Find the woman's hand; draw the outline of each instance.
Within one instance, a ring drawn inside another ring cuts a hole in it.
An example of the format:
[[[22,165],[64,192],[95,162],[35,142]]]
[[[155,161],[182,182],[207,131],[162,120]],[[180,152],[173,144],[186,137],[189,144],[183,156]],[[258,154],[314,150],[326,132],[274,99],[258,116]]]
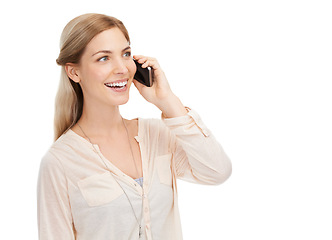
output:
[[[148,57],[140,55],[133,55],[134,59],[138,61],[142,66],[143,68],[150,67],[152,68],[153,78],[153,83],[152,87],[148,87],[142,84],[135,80],[134,81],[135,86],[143,97],[149,102],[156,106],[162,111],[164,116],[169,118],[181,116],[186,115],[187,111],[179,99],[174,94],[171,90],[170,86],[165,75],[160,66],[158,62],[155,58]]]

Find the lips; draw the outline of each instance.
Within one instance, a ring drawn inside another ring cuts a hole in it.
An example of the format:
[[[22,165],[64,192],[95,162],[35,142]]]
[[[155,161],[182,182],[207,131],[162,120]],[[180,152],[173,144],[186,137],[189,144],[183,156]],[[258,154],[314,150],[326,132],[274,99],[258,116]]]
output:
[[[109,82],[104,84],[106,87],[114,92],[119,92],[117,93],[124,92],[127,90],[128,79],[121,79],[123,80],[112,81],[114,82]]]
[[[129,80],[122,80],[113,82],[107,83],[104,84],[104,85],[111,88],[123,88],[127,85],[128,81]]]

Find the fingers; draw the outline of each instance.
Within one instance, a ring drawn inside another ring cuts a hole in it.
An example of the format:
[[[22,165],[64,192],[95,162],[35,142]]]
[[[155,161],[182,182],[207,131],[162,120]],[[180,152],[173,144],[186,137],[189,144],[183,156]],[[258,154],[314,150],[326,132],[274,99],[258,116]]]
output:
[[[155,58],[143,56],[144,55],[135,55],[133,56],[135,60],[137,60],[141,65],[142,63],[142,68],[152,67],[155,71],[156,70],[160,68],[160,66],[158,62]]]

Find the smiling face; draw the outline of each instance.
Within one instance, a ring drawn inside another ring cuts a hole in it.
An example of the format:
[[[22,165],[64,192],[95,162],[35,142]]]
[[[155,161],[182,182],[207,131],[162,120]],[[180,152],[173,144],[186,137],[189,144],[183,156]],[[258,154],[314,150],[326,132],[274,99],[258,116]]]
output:
[[[79,64],[66,71],[70,72],[70,76],[73,81],[80,83],[83,93],[84,99],[84,103],[93,104],[103,104],[115,106],[125,104],[129,99],[129,90],[133,80],[134,75],[136,71],[136,66],[131,56],[131,49],[127,40],[119,28],[114,27],[100,33],[93,38],[86,47]]]

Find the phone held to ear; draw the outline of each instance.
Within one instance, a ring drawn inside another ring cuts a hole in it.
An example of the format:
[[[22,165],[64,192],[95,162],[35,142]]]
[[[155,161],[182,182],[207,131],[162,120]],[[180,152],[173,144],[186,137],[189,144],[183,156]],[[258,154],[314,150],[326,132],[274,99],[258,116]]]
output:
[[[135,65],[136,63],[137,70],[135,74],[134,79],[148,87],[151,87],[153,83],[152,76],[152,71],[151,67],[143,68],[142,69],[142,64],[138,63],[134,58]]]

